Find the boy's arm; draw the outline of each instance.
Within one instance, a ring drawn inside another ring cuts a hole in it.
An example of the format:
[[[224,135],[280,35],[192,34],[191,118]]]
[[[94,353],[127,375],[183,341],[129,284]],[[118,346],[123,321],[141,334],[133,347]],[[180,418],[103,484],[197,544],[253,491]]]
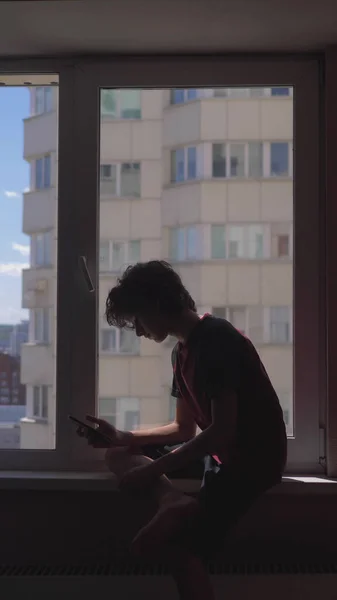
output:
[[[237,396],[235,392],[226,392],[211,401],[212,413],[212,424],[196,437],[179,448],[160,458],[152,463],[153,473],[159,476],[168,472],[185,467],[189,463],[194,460],[202,457],[206,454],[223,454],[232,443],[236,432],[237,416]]]

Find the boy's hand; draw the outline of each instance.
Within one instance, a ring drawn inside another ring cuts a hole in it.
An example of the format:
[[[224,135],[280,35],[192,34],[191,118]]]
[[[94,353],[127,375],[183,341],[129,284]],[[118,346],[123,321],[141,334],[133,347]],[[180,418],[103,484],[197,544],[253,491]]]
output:
[[[133,468],[126,472],[120,481],[119,488],[123,490],[130,490],[143,488],[151,484],[156,479],[161,475],[157,471],[155,464],[155,461],[151,462],[151,463]]]
[[[91,415],[86,415],[86,419],[97,426],[95,432],[78,427],[77,432],[81,437],[86,437],[89,445],[95,448],[108,448],[114,446],[128,446],[129,438],[127,432],[122,432],[118,430],[111,424],[104,420]]]

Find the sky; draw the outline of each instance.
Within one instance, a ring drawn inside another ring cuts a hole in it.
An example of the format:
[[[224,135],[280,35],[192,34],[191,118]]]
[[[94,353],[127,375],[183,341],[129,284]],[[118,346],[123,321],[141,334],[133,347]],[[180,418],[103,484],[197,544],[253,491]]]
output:
[[[23,199],[23,191],[29,187],[29,165],[23,158],[23,118],[29,116],[29,92],[27,88],[19,87],[0,87],[0,323],[16,323],[23,319],[28,317],[28,311],[21,309],[21,281],[22,269],[29,267],[29,237],[22,233]]]

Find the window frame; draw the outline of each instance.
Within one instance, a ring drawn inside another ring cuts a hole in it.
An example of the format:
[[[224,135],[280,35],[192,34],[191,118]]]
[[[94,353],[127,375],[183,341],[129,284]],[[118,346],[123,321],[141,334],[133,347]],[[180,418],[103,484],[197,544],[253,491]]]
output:
[[[172,148],[170,151],[170,179],[169,184],[172,185],[180,185],[178,184],[193,182],[200,178],[198,171],[198,145],[189,144],[189,145]],[[173,163],[175,173],[177,174],[179,170],[177,167],[177,152],[183,152],[183,179],[173,179]],[[190,163],[189,156],[191,150],[195,152],[195,159],[194,163],[195,167],[195,175],[191,177],[189,174]]]
[[[116,327],[112,326],[111,328],[103,323],[100,328],[100,343],[99,348],[101,357],[117,356],[121,357],[125,356],[127,357],[134,356],[138,356],[140,353],[140,339],[138,338],[137,348],[129,352],[122,352],[121,349],[122,342],[121,341],[122,335],[128,330],[120,330]],[[102,347],[102,335],[104,331],[108,332],[115,335],[115,349],[103,350]]]
[[[118,273],[129,265],[133,264],[140,261],[141,253],[141,240],[134,239],[130,240],[116,239],[112,240],[101,238],[100,241],[100,251],[103,243],[108,245],[108,261],[109,265],[108,269],[102,269],[100,264],[100,275],[102,276],[107,275],[113,273]],[[113,244],[123,244],[123,265],[120,267],[113,267]],[[130,246],[133,243],[139,243],[139,252],[138,257],[136,261],[132,261],[130,260],[132,252]]]
[[[124,90],[117,88],[112,88],[111,86],[107,86],[107,89],[104,91],[114,91],[116,94],[116,116],[111,116],[111,114],[101,112],[104,121],[138,121],[142,119],[142,90],[138,88],[130,88],[124,91],[139,91],[139,101],[140,99],[139,105],[140,117],[128,117],[122,116],[122,107],[121,94]]]
[[[0,60],[0,73],[27,75],[55,73],[59,74],[59,129],[58,218],[57,327],[58,349],[56,361],[57,400],[56,421],[56,451],[0,451],[0,468],[63,469],[97,470],[102,461],[92,458],[92,453],[75,434],[67,419],[67,413],[84,414],[96,411],[97,386],[98,260],[99,254],[98,217],[99,195],[99,90],[108,87],[154,88],[223,86],[226,81],[232,86],[267,86],[286,85],[294,88],[294,113],[295,181],[294,223],[302,222],[294,237],[295,270],[294,323],[296,376],[295,381],[295,437],[288,442],[288,472],[322,473],[320,441],[319,402],[325,400],[326,369],[325,356],[325,309],[321,302],[325,268],[324,240],[321,234],[319,206],[321,188],[319,176],[319,135],[320,121],[319,98],[319,60],[310,55],[301,57],[271,59],[262,57],[144,57],[97,58],[59,61],[42,59],[28,60]],[[85,256],[94,291],[90,293],[81,270],[80,256]],[[66,231],[72,231],[72,236],[67,236]]]
[[[102,167],[116,167],[116,173],[115,186],[116,188],[115,193],[107,193],[100,191],[101,201],[105,201],[111,199],[139,199],[141,196],[141,182],[142,184],[141,175],[141,161],[114,161],[108,162],[104,161],[106,162],[100,164],[99,184],[101,190],[102,182],[111,180],[107,177],[102,177]],[[126,195],[122,194],[122,166],[128,164],[133,166],[135,165],[139,165],[138,174],[139,172],[139,194],[131,195]]]

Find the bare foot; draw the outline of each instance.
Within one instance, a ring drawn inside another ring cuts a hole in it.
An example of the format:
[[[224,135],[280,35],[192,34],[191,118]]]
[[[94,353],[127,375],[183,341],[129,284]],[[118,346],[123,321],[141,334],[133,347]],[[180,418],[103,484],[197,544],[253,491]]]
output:
[[[190,520],[194,519],[200,510],[198,502],[194,499],[186,495],[176,494],[173,491],[172,495],[168,494],[163,501],[158,511],[149,523],[141,529],[132,542],[132,549],[137,554],[142,554],[146,551],[162,545],[168,542],[179,530],[182,526],[187,524]]]

